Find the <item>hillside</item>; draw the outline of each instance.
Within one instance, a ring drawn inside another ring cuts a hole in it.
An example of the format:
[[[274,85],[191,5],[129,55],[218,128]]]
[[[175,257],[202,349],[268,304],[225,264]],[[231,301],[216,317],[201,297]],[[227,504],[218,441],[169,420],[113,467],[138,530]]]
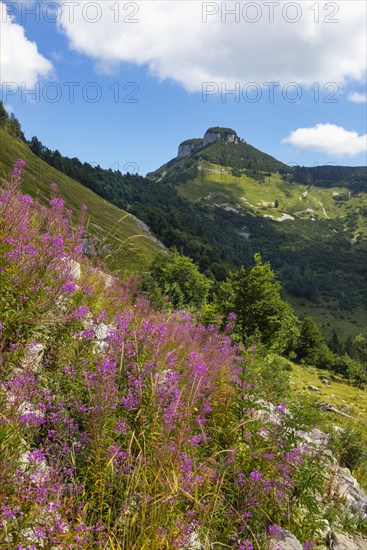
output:
[[[289,167],[245,143],[233,130],[227,129],[232,137],[231,141],[216,129],[209,129],[207,133],[215,134],[215,141],[205,144],[205,140],[188,140],[179,146],[178,156],[148,176],[169,186],[174,186],[180,195],[198,208],[209,208],[214,218],[225,217],[227,231],[232,233],[234,239],[241,237],[249,249],[259,250],[275,267],[291,302],[299,314],[308,313],[315,317],[327,335],[333,325],[343,337],[355,333],[367,323],[365,289],[367,283],[364,266],[367,249],[367,184],[365,167],[348,167],[328,166],[313,168]]]
[[[154,180],[179,185],[180,194],[193,202],[204,200],[209,204],[237,212],[251,212],[257,215],[283,221],[293,217],[315,221],[315,219],[341,219],[346,232],[355,232],[353,236],[355,240],[366,236],[367,194],[367,167],[320,166],[311,168],[303,167],[290,167],[251,146],[237,136],[235,132],[229,129],[210,128],[202,139],[187,140],[179,145],[177,157],[146,176]],[[228,205],[223,199],[228,199]]]
[[[73,229],[63,200],[56,191],[46,208],[22,190],[24,161],[18,160],[9,179],[2,181],[0,200],[0,366],[0,468],[0,546],[10,550],[52,548],[124,550],[209,549],[217,546],[237,550],[274,550],[280,548],[330,550],[329,541],[348,542],[347,550],[363,550],[367,528],[367,496],[356,478],[365,483],[367,465],[364,434],[365,392],[334,376],[323,388],[305,386],[309,381],[319,385],[318,371],[294,364],[275,354],[233,344],[230,325],[223,331],[201,325],[198,317],[186,311],[158,311],[138,293],[135,278],[123,281],[83,254],[83,226]],[[309,392],[341,410],[324,411]],[[323,370],[321,384],[330,375]]]
[[[289,172],[289,167],[269,155],[257,149],[238,137],[236,132],[228,128],[213,127],[208,129],[203,138],[187,140],[180,144],[177,157],[153,172],[146,175],[148,178],[169,183],[185,181],[196,176],[202,165],[202,161],[209,163],[230,167],[236,174],[242,171],[252,174],[262,171],[279,172],[285,173]]]
[[[329,339],[335,327],[342,341],[362,331],[367,322],[366,296],[367,276],[364,266],[367,253],[366,226],[366,168],[329,166],[313,168],[289,167],[245,142],[230,128],[213,127],[208,129],[203,138],[188,139],[179,145],[177,157],[146,177],[135,174],[125,174],[80,162],[77,158],[64,157],[58,150],[51,151],[34,136],[28,144],[35,155],[70,178],[74,178],[101,197],[142,220],[166,247],[176,247],[181,253],[194,259],[205,274],[216,282],[224,280],[233,269],[252,264],[255,252],[260,252],[265,260],[270,261],[282,283],[285,295],[299,315],[309,314],[315,318]]]
[[[154,237],[146,230],[138,219],[100,197],[80,183],[57,170],[33,154],[27,145],[4,130],[0,127],[0,175],[3,177],[7,176],[16,160],[20,158],[26,160],[27,170],[24,183],[24,191],[32,196],[37,197],[45,204],[49,201],[51,182],[57,182],[59,189],[67,204],[74,212],[78,212],[82,204],[88,204],[89,225],[88,230],[90,235],[98,236],[97,246],[107,258],[111,266],[123,272],[126,269],[140,272],[146,270],[152,260],[162,247]]]

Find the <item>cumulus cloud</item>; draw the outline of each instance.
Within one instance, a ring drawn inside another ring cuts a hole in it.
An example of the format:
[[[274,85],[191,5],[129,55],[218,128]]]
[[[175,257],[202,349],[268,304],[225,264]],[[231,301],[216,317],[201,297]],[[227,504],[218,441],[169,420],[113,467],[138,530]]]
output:
[[[363,81],[366,62],[365,50],[366,28],[366,2],[347,0],[325,4],[306,0],[301,2],[212,2],[190,1],[180,2],[153,0],[132,3],[109,1],[94,3],[79,0],[79,6],[64,6],[59,26],[69,39],[71,48],[94,58],[99,69],[103,66],[108,70],[122,63],[132,63],[144,66],[159,79],[173,79],[190,91],[201,91],[203,82],[225,83],[229,86],[236,83],[295,82],[302,85],[333,82],[341,84],[348,79]],[[228,13],[231,8],[236,14]],[[99,5],[98,9],[90,4]]]
[[[367,93],[365,92],[350,92],[352,93],[348,94],[348,100],[354,103],[360,104],[367,103]]]
[[[2,84],[7,83],[11,83],[20,84],[24,81],[29,87],[38,81],[40,77],[44,77],[51,73],[52,67],[51,62],[39,53],[36,43],[28,40],[23,27],[15,22],[15,18],[7,13],[6,5],[0,1],[1,41],[0,59],[1,65],[0,79]]]
[[[321,153],[326,153],[336,157],[345,156],[354,156],[367,151],[367,135],[360,135],[356,132],[347,130],[340,126],[333,124],[328,123],[324,124],[318,124],[313,127],[307,128],[300,128],[291,132],[291,134],[281,142],[290,144],[297,148],[306,150],[315,151]]]

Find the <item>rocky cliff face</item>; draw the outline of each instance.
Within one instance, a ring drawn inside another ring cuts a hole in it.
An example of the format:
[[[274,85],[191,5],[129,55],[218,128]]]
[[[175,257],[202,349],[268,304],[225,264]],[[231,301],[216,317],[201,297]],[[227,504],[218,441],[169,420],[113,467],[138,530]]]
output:
[[[217,131],[210,129],[204,134],[203,145],[204,147],[222,139],[227,142],[234,143],[238,143],[238,138],[236,132],[229,130],[221,130]]]
[[[222,139],[226,142],[231,143],[237,144],[240,140],[237,135],[235,131],[228,128],[223,128],[217,127],[215,128],[209,128],[206,132],[203,139],[195,139],[187,140],[183,142],[179,145],[177,158],[179,159],[187,157],[197,151]]]
[[[203,146],[203,140],[191,140],[183,142],[179,145],[177,158],[182,158],[190,156],[190,155]]]

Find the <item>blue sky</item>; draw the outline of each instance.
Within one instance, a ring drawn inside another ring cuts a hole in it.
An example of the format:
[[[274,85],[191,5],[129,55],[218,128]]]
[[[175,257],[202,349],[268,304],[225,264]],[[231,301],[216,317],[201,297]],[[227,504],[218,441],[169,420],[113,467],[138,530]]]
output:
[[[306,165],[333,163],[343,165],[366,165],[366,107],[364,2],[350,2],[348,11],[344,2],[332,3],[326,11],[324,2],[236,2],[228,2],[227,6],[235,11],[233,16],[222,12],[222,2],[124,2],[117,2],[74,2],[74,13],[60,2],[57,12],[53,2],[3,2],[2,11],[1,62],[2,98],[19,119],[27,138],[36,135],[46,145],[72,157],[125,171],[134,168],[142,174],[155,169],[176,155],[178,144],[185,139],[202,136],[208,127],[218,125],[232,128],[249,143],[285,162]],[[39,86],[38,97],[23,93]],[[272,14],[267,4],[274,4]],[[318,5],[318,14],[311,6]]]

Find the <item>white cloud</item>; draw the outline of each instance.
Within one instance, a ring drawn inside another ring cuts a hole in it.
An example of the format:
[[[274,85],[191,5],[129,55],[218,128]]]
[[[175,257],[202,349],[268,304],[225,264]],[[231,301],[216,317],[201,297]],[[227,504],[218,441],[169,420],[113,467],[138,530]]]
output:
[[[6,5],[0,1],[1,40],[0,59],[1,64],[0,79],[2,84],[7,83],[14,83],[19,85],[24,81],[29,88],[42,77],[48,76],[52,69],[52,63],[39,53],[36,43],[29,41],[25,35],[24,27],[16,23],[14,18],[7,13]]]
[[[354,103],[360,104],[365,103],[367,103],[367,93],[365,92],[351,92],[348,96],[348,100]]]
[[[282,1],[274,3],[274,22],[271,22],[270,7],[261,2],[216,2],[157,0],[131,3],[110,1],[99,1],[99,13],[84,0],[79,0],[79,5],[73,8],[74,13],[72,18],[71,8],[64,6],[60,26],[70,41],[71,48],[94,58],[99,69],[104,66],[108,70],[124,62],[147,66],[149,71],[161,79],[174,79],[190,91],[201,91],[203,82],[225,82],[229,87],[236,82],[244,83],[255,82],[261,85],[266,82],[295,82],[301,85],[311,85],[315,82],[325,83],[332,82],[342,84],[350,80],[363,81],[366,64],[365,46],[366,34],[366,3],[353,0],[325,3],[306,1],[291,3]],[[224,13],[222,5],[228,10],[237,4],[243,11],[248,4],[256,7],[239,13],[239,22],[235,23],[235,16]],[[206,15],[207,22],[203,22],[203,10],[216,10],[214,15]],[[292,7],[283,12],[286,6],[298,6],[298,15]],[[136,4],[140,10],[132,14],[132,4]],[[319,9],[319,22],[315,22],[317,15],[314,9]],[[300,20],[294,23],[288,22],[297,16]],[[260,18],[258,22],[250,23],[256,16]],[[139,22],[129,23],[130,18]]]
[[[281,142],[287,143],[301,149],[325,153],[338,157],[343,156],[354,156],[367,151],[367,135],[359,135],[354,131],[349,131],[340,126],[333,124],[328,123],[324,124],[319,124],[310,128],[300,128],[291,132],[291,134]]]

